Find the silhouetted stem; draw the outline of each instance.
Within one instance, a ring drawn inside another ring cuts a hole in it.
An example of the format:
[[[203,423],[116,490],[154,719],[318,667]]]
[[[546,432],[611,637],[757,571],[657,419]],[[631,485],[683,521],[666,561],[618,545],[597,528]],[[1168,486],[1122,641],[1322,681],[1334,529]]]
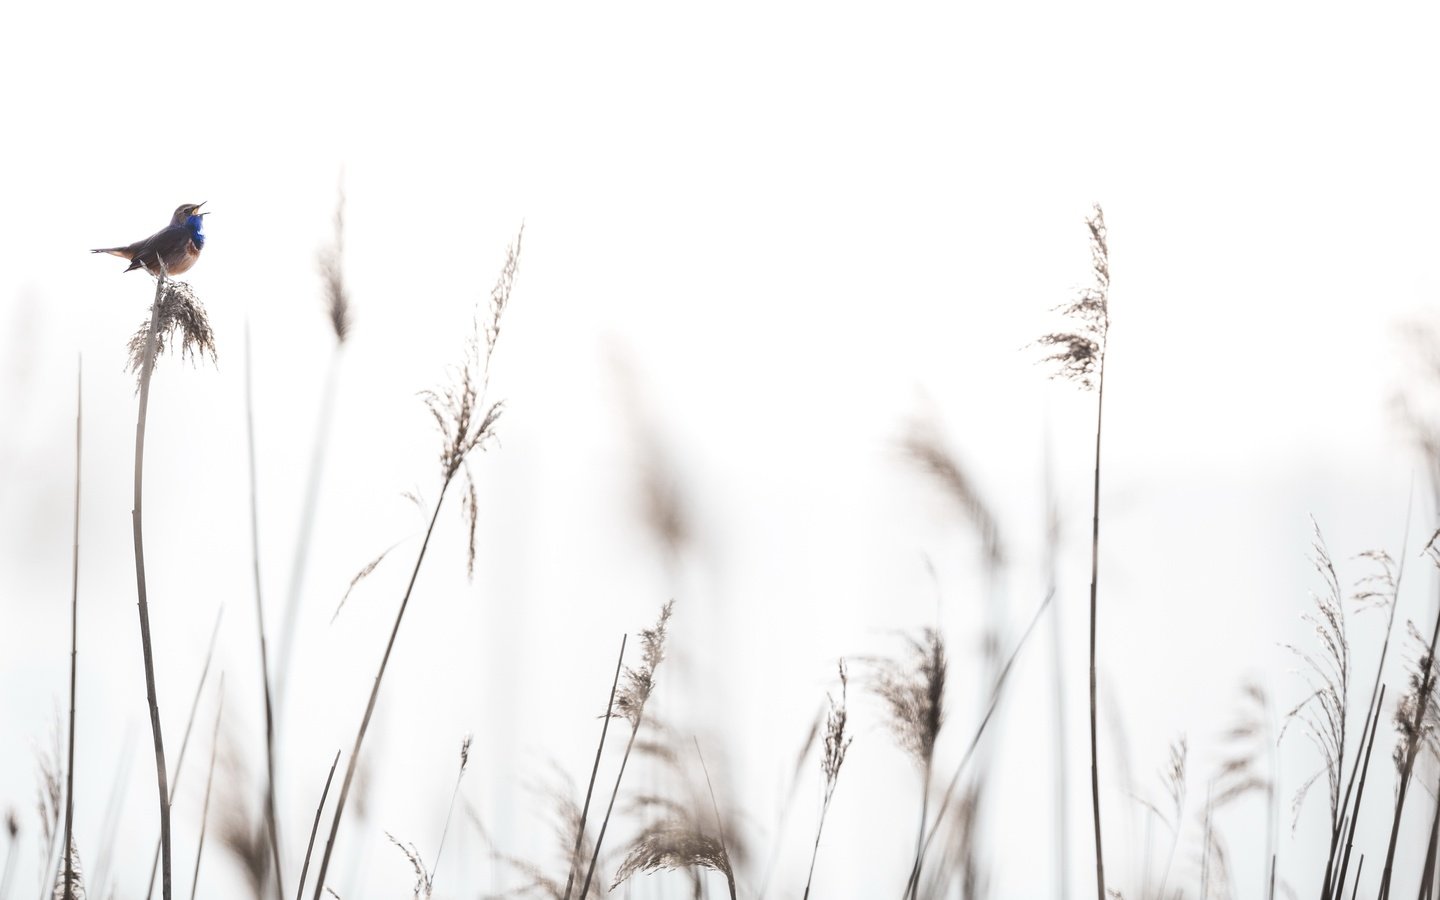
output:
[[[1370,732],[1357,785],[1354,813],[1352,814],[1342,858],[1339,876],[1336,883],[1335,896],[1343,898],[1343,891],[1355,834],[1356,823],[1363,798],[1363,790],[1368,771],[1368,765],[1378,727],[1379,710],[1383,707],[1383,698],[1387,687],[1382,684],[1375,703],[1376,716]]]
[[[602,732],[595,756],[577,829],[576,839],[570,856],[564,900],[570,900],[579,857],[583,842],[590,805],[611,717],[619,679],[622,669],[625,648],[629,633],[622,635],[622,642],[602,728]]]
[[[256,472],[255,436],[253,410],[253,374],[250,327],[247,319],[245,330],[245,401],[250,499],[253,575],[260,665],[265,715],[266,780],[265,789],[265,816],[273,867],[277,900],[285,900],[282,869],[280,860],[275,791],[276,772],[274,744],[274,723],[261,583],[258,528],[258,484]]]
[[[730,900],[736,900],[736,889],[731,862],[725,837],[723,823],[719,812],[712,781],[697,739],[692,736],[707,784],[707,788],[712,802],[712,811],[714,815],[717,827],[717,833],[726,865],[725,872]]]
[[[376,705],[380,688],[410,597],[447,492],[455,474],[452,470],[444,481],[408,583],[386,646],[349,759],[327,841],[318,872],[314,896],[315,900],[321,900],[325,886],[325,880],[347,799],[357,768],[362,745]]]
[[[1379,900],[1388,900],[1395,851],[1409,783],[1420,744],[1420,737],[1423,733],[1422,727],[1434,687],[1434,658],[1437,642],[1440,637],[1440,612],[1437,612],[1436,622],[1426,656],[1423,661],[1415,712],[1410,733],[1413,737],[1407,743],[1401,774],[1396,805],[1379,894]]]
[[[638,717],[632,729],[622,760],[621,766],[612,790],[612,794],[607,809],[586,873],[579,896],[582,900],[588,896],[588,890],[591,883],[603,842],[613,810],[626,766],[638,733],[640,721]]]
[[[151,378],[153,371],[162,301],[169,278],[162,274],[158,278],[140,379],[140,391],[136,430],[132,521],[142,653],[155,755],[160,821],[160,833],[162,864],[162,899],[172,899],[171,879],[172,875],[169,796],[162,730],[157,699],[144,562],[142,515],[144,441]]]
[[[74,764],[76,725],[75,720],[78,640],[78,580],[81,472],[82,400],[81,385],[84,365],[77,360],[77,405],[74,518],[74,535],[72,561],[72,614],[69,727],[65,818],[63,852],[64,856],[63,900],[74,900],[73,840],[74,786]]]
[[[1097,900],[1106,900],[1102,835],[1100,792],[1098,772],[1097,677],[1096,659],[1098,616],[1098,558],[1100,511],[1101,459],[1105,356],[1102,348],[1100,356],[1097,396],[1097,415],[1094,484],[1092,503],[1092,573],[1090,593],[1089,671],[1091,776],[1096,857]]]
[[[197,846],[192,886],[191,900],[195,900],[197,894],[198,880],[208,824],[208,811],[218,746],[218,738],[223,711],[224,699],[223,689],[224,679],[222,674],[219,691],[219,701],[217,707],[215,723],[212,735],[212,748],[202,809],[202,819]]]
[[[169,787],[172,804],[180,782],[189,742],[191,736],[203,690],[213,658],[214,649],[223,612],[223,607],[217,613],[201,674],[196,688],[176,762],[176,766]],[[145,897],[149,898],[153,896],[154,884],[161,852],[161,845],[158,840],[152,860],[152,867]]]
[[[296,900],[302,900],[305,882],[307,878],[310,861],[324,807],[337,765],[341,750],[337,750],[335,758],[332,762],[317,808],[304,859],[296,894]]]

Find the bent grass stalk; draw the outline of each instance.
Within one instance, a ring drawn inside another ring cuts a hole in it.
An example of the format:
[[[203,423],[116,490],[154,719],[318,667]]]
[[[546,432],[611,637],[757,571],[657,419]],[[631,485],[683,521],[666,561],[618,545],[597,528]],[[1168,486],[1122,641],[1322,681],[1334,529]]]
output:
[[[144,443],[151,377],[153,372],[164,293],[169,282],[163,271],[156,279],[156,290],[140,376],[140,393],[136,429],[132,521],[142,653],[155,756],[160,822],[160,835],[162,866],[162,900],[172,900],[172,874],[169,795],[163,739],[157,698],[144,561],[142,513]]]

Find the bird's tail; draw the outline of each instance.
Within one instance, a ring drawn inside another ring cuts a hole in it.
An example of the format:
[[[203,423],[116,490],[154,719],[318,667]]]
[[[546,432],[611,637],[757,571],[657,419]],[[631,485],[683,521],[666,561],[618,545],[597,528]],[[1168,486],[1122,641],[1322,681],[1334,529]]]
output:
[[[132,258],[131,250],[127,247],[117,247],[113,248],[108,248],[92,249],[91,253],[104,253],[119,256],[128,259]]]

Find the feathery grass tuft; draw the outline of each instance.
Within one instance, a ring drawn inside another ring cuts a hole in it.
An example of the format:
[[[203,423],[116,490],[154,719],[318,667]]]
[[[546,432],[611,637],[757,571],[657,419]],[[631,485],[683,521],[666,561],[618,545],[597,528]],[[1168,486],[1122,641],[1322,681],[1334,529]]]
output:
[[[907,887],[907,896],[914,897],[918,891],[929,810],[931,776],[935,745],[944,722],[944,692],[948,665],[943,639],[937,630],[926,627],[919,638],[907,636],[907,656],[899,660],[878,660],[871,689],[885,704],[890,729],[899,747],[911,757],[922,772],[920,822],[914,858]]]
[[[838,780],[838,776],[854,736],[847,731],[848,718],[847,699],[848,677],[845,661],[841,659],[837,665],[840,684],[840,700],[838,705],[832,697],[828,697],[828,710],[826,715],[821,766],[824,779],[824,788],[821,810],[803,897],[807,900],[810,894],[816,860],[825,822]]]
[[[1310,625],[1321,647],[1318,654],[1290,645],[1286,647],[1304,663],[1303,675],[1311,692],[1287,713],[1280,735],[1282,739],[1291,725],[1297,723],[1320,754],[1322,766],[1297,788],[1292,803],[1292,820],[1297,822],[1302,805],[1311,787],[1322,775],[1327,781],[1331,831],[1339,830],[1341,822],[1341,774],[1345,757],[1350,675],[1350,651],[1338,577],[1317,523],[1312,548],[1312,564],[1326,585],[1323,593],[1313,594],[1314,610],[1304,615],[1301,620]]]
[[[1095,390],[1101,386],[1110,319],[1108,305],[1110,281],[1108,250],[1108,234],[1101,205],[1096,204],[1086,223],[1090,236],[1093,284],[1080,290],[1074,300],[1054,310],[1074,322],[1074,330],[1043,335],[1035,342],[1054,351],[1043,361],[1055,364],[1054,377],[1073,381],[1085,390]]]
[[[60,875],[54,886],[53,897],[57,900],[85,900],[86,892],[84,876],[78,847],[72,837],[68,843],[68,851],[65,855],[65,862]]]
[[[647,826],[631,845],[610,886],[612,891],[635,874],[698,867],[712,870],[724,875],[730,885],[730,897],[735,898],[734,877],[726,847],[717,835],[706,830],[693,821],[672,819]]]
[[[331,244],[321,249],[317,255],[317,265],[323,282],[323,294],[329,321],[338,344],[344,344],[350,334],[353,323],[350,296],[344,273],[345,243],[345,214],[346,196],[343,187],[338,191],[335,211],[333,217],[334,234]]]
[[[143,375],[147,353],[147,345],[154,331],[154,348],[151,354],[152,364],[173,347],[178,333],[181,357],[194,363],[208,356],[213,363],[218,360],[216,342],[204,306],[188,284],[161,278],[157,293],[158,315],[152,306],[152,320],[141,326],[128,340],[129,370],[139,376]]]
[[[403,853],[414,871],[416,880],[412,890],[413,900],[428,900],[433,891],[433,873],[428,870],[425,865],[418,849],[413,843],[407,844],[400,841],[387,831],[385,835],[388,840]]]

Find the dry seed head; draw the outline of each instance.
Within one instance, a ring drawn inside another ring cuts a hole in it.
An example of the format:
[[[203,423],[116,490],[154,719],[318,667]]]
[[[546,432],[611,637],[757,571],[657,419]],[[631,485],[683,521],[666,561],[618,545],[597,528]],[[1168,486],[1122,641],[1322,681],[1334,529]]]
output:
[[[664,605],[655,626],[640,632],[643,662],[639,668],[626,668],[624,682],[617,693],[614,705],[614,714],[626,718],[634,728],[638,728],[645,705],[654,688],[656,670],[664,657],[664,647],[669,619],[672,613],[674,601],[670,600]]]
[[[403,853],[411,865],[414,871],[416,879],[413,889],[413,900],[425,900],[430,897],[433,890],[433,873],[428,872],[418,850],[413,843],[407,845],[395,838],[390,832],[385,831],[386,838]]]
[[[697,867],[709,869],[723,874],[733,880],[731,864],[723,842],[715,835],[703,829],[695,821],[670,819],[648,826],[631,845],[610,886],[612,891],[637,872],[651,873],[660,870],[671,870]]]
[[[1087,391],[1097,387],[1097,374],[1103,370],[1109,328],[1108,295],[1110,280],[1108,257],[1108,235],[1101,206],[1097,203],[1086,222],[1090,237],[1092,264],[1092,284],[1081,290],[1073,301],[1056,308],[1057,312],[1072,320],[1075,326],[1073,331],[1045,334],[1035,342],[1054,351],[1043,360],[1057,365],[1054,377],[1071,380]]]
[[[854,737],[847,733],[847,699],[848,677],[845,663],[842,658],[837,665],[841,689],[841,701],[837,704],[829,697],[829,707],[826,719],[822,768],[825,777],[827,799],[832,793],[847,752]]]
[[[919,638],[908,637],[908,660],[879,660],[872,689],[885,703],[890,716],[891,729],[899,744],[922,767],[928,769],[933,758],[935,744],[944,721],[944,690],[948,663],[943,639],[935,629],[926,627]]]
[[[161,295],[155,347],[155,364],[173,344],[178,331],[180,342],[180,355],[193,363],[208,355],[212,363],[218,360],[215,339],[205,308],[187,283],[167,280]],[[150,318],[148,315],[138,330],[133,334],[128,343],[129,368],[138,378],[143,370],[150,328]]]
[[[72,836],[69,845],[69,857],[71,877],[67,892],[66,875],[66,867],[62,864],[59,868],[59,872],[53,891],[53,895],[56,900],[64,900],[68,898],[72,900],[85,900],[86,894],[84,879],[78,847]]]
[[[334,218],[334,235],[332,243],[319,252],[317,262],[323,283],[326,306],[329,320],[338,343],[344,344],[351,330],[352,318],[350,298],[344,276],[344,252],[345,194],[342,187],[338,194]]]

